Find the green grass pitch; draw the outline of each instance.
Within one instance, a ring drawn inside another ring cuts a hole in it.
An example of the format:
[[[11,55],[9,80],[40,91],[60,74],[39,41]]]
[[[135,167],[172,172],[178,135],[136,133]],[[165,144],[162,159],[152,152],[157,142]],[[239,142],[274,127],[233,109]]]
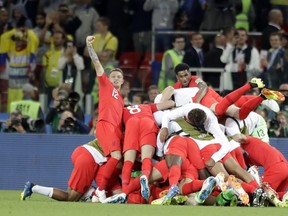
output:
[[[76,203],[60,202],[55,201],[41,195],[33,194],[29,200],[29,198],[25,201],[20,201],[19,199],[20,191],[16,191],[0,190],[0,216],[59,216],[87,216],[91,215],[96,216],[151,216],[155,215],[160,216],[183,216],[187,215],[192,216],[267,216],[281,216],[288,215],[288,208],[274,208],[276,207],[262,208],[236,207],[218,207],[196,206],[161,206],[145,205],[113,204]]]

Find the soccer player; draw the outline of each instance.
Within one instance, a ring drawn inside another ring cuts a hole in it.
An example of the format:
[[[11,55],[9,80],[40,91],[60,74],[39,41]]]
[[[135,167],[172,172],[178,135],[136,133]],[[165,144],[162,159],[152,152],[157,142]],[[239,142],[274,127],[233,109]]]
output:
[[[184,132],[191,136],[199,146],[202,157],[210,173],[215,176],[220,172],[224,173],[227,180],[228,177],[228,173],[238,176],[245,182],[241,185],[245,186],[245,190],[249,189],[249,193],[253,193],[255,189],[259,186],[252,176],[240,167],[234,159],[229,155],[230,143],[220,128],[216,117],[210,109],[199,104],[190,103],[167,113],[166,112],[162,118],[162,128],[160,132],[160,140],[162,143],[166,140],[168,133],[168,123],[172,120],[177,120]],[[247,204],[249,202],[249,198],[247,194],[239,184],[233,184],[239,193],[243,203]],[[209,133],[214,136],[210,137]],[[181,121],[178,121],[179,117]],[[213,140],[214,137],[217,140]]]
[[[98,119],[96,127],[96,136],[103,150],[104,154],[108,159],[102,181],[98,186],[96,193],[99,198],[100,202],[102,202],[106,199],[106,195],[105,190],[108,184],[109,179],[112,177],[113,173],[117,171],[116,167],[122,157],[121,152],[121,147],[120,142],[122,134],[122,117],[124,105],[124,101],[120,93],[121,86],[124,82],[122,70],[117,68],[111,70],[109,74],[108,79],[97,55],[94,50],[92,45],[95,39],[95,36],[87,36],[86,41],[87,49],[90,57],[95,68],[96,73],[99,85],[99,96]]]
[[[161,103],[143,104],[131,106],[124,108],[123,120],[125,127],[125,135],[123,148],[124,158],[124,165],[122,171],[122,181],[123,191],[125,194],[125,188],[129,183],[132,170],[137,155],[137,151],[141,153],[142,169],[142,175],[140,179],[141,185],[141,193],[144,199],[148,200],[150,196],[148,184],[148,180],[152,169],[152,158],[155,152],[156,142],[156,137],[159,129],[153,117],[153,113],[159,110],[171,108],[175,106],[175,101],[170,100]],[[167,91],[163,90],[164,97],[170,98],[171,96],[171,91]],[[166,92],[170,95],[165,96]]]
[[[249,113],[255,109],[263,100],[268,99],[273,99],[279,101],[284,101],[285,97],[279,92],[270,90],[263,87],[266,86],[262,83],[261,79],[254,78],[248,83],[236,90],[227,95],[223,98],[213,90],[207,87],[206,83],[197,76],[192,76],[189,70],[189,66],[185,63],[181,63],[176,66],[174,70],[178,81],[173,86],[175,89],[191,87],[198,87],[199,91],[192,99],[193,102],[199,103],[209,108],[219,117],[226,115],[237,118],[242,120],[247,117]],[[233,105],[243,94],[252,88],[257,88],[263,88],[260,96],[256,96],[245,103],[239,108]]]
[[[102,181],[96,180],[99,169],[107,160],[100,146],[99,142],[96,139],[82,146],[78,146],[73,152],[71,156],[72,162],[74,167],[71,174],[70,178],[68,182],[68,187],[67,192],[57,188],[41,186],[33,183],[29,181],[25,183],[25,187],[19,199],[24,200],[32,195],[32,193],[36,193],[47,196],[53,199],[60,201],[77,201],[89,199],[95,189],[90,187],[92,184],[93,180],[98,183]]]
[[[241,142],[241,146],[248,154],[247,158],[249,165],[263,166],[264,170],[263,177],[262,179],[263,183],[267,182],[279,195],[280,200],[286,192],[288,185],[288,162],[280,151],[257,138],[249,136],[246,136],[246,142]],[[278,204],[277,200],[273,203],[277,206]]]

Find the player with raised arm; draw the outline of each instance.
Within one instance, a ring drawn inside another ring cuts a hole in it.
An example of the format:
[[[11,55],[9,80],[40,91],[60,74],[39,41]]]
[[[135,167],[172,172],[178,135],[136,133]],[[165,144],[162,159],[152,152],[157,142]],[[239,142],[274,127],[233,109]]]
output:
[[[103,150],[104,154],[108,159],[102,181],[98,186],[96,193],[99,198],[100,202],[103,202],[106,198],[105,190],[111,177],[116,170],[116,166],[122,157],[121,150],[121,146],[120,142],[122,134],[122,118],[124,105],[124,101],[120,93],[121,86],[124,82],[122,70],[118,68],[112,69],[107,77],[104,70],[94,49],[92,45],[94,41],[94,36],[87,36],[86,41],[87,49],[95,69],[99,85],[99,102],[98,113],[99,111],[98,119],[96,127],[96,136]]]

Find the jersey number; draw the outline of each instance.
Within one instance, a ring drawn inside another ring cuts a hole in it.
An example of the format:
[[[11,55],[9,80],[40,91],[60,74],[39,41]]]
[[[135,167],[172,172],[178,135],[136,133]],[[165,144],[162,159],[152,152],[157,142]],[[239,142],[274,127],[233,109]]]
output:
[[[136,114],[140,112],[141,112],[141,110],[139,106],[138,105],[134,105],[132,106],[128,106],[127,109],[128,109],[130,114]]]

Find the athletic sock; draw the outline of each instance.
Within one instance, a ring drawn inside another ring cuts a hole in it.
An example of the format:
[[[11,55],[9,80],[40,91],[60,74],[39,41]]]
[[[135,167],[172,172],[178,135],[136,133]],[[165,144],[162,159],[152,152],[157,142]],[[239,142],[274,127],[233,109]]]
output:
[[[116,158],[111,157],[107,162],[105,165],[105,170],[103,176],[103,178],[99,185],[99,190],[105,190],[109,181],[109,180],[113,174],[119,161],[120,160],[114,159]]]
[[[187,183],[182,186],[182,194],[185,195],[195,192],[200,191],[202,187],[204,180],[194,180],[191,182]]]
[[[132,161],[126,160],[128,161],[125,161],[123,166],[122,173],[122,185],[125,186],[129,184],[131,176],[131,172],[132,172],[133,165]]]
[[[246,102],[240,107],[239,112],[239,119],[242,120],[246,118],[249,114],[251,111],[255,110],[260,103],[264,100],[261,96],[256,96],[258,97],[253,98]]]
[[[181,167],[178,165],[174,165],[170,168],[169,173],[169,184],[170,186],[175,185],[177,185],[179,180],[181,176]]]
[[[152,160],[149,158],[145,158],[142,162],[142,175],[145,175],[148,179],[150,175],[152,170]]]
[[[233,104],[246,92],[251,89],[251,87],[249,83],[248,83],[243,86],[235,90],[224,97],[215,107],[215,111],[216,115],[220,116],[224,115],[229,106]]]
[[[36,193],[47,196],[51,198],[53,195],[53,188],[51,187],[47,187],[36,185],[32,187],[32,192],[35,193]]]
[[[140,183],[140,177],[136,177],[135,179],[131,179],[128,185],[122,188],[124,194],[125,193],[127,195],[128,195],[133,192],[140,189],[141,188]]]

